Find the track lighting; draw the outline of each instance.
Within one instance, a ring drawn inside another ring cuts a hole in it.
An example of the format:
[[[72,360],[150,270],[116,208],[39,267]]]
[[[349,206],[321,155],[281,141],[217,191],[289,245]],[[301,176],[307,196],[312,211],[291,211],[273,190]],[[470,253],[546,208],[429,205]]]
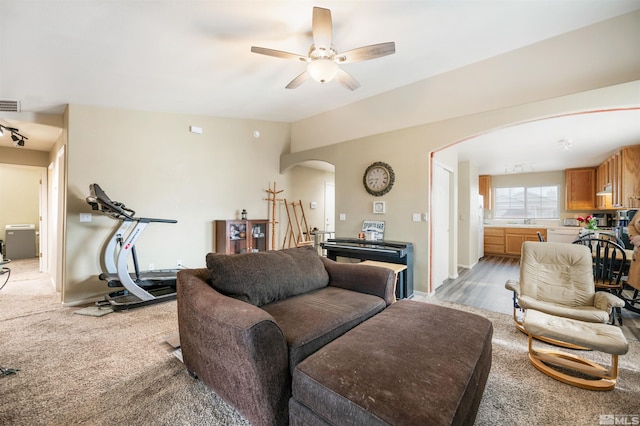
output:
[[[0,124],[0,137],[4,135],[4,130],[11,132],[11,137],[13,142],[13,146],[18,147],[24,147],[25,142],[28,138],[23,135],[19,133],[19,129],[11,127],[3,126],[5,125]]]

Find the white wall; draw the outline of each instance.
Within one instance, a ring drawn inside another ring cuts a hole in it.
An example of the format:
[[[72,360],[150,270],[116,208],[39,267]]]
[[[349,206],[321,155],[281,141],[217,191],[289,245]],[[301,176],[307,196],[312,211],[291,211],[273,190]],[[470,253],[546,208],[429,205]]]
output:
[[[466,268],[472,267],[478,262],[479,232],[479,227],[482,226],[482,219],[478,205],[479,186],[477,169],[472,162],[466,161],[460,163],[458,169],[458,201],[458,257],[459,265]]]

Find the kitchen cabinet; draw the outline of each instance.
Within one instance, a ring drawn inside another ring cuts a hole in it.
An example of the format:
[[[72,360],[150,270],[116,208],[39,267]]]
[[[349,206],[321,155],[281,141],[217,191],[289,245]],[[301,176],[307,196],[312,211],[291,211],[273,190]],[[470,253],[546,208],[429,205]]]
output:
[[[565,169],[565,197],[566,201],[565,210],[592,210],[596,208],[596,167],[589,167],[587,168]]]
[[[626,208],[636,208],[640,207],[640,145],[624,147],[617,151],[597,168],[596,179],[596,191],[601,191],[610,188],[611,193],[608,195],[597,196],[597,208],[602,210]]]
[[[612,186],[612,208],[635,208],[640,207],[640,145],[636,145],[622,148],[614,154],[613,159],[614,170]]]
[[[539,241],[537,234],[539,231],[546,240],[547,236],[546,228],[500,227],[485,227],[484,233],[485,233],[484,245],[485,255],[520,256],[522,243],[525,241]]]
[[[479,194],[483,196],[483,209],[491,209],[492,193],[491,175],[479,175]]]
[[[604,191],[608,188],[610,188],[611,182],[609,171],[609,162],[605,160],[596,170],[596,192],[599,193]],[[605,195],[596,195],[596,208],[599,210],[606,210],[612,208],[612,198],[610,193]]]
[[[216,253],[227,254],[231,254],[248,253],[268,250],[269,221],[265,219],[261,220],[215,220],[216,238]]]
[[[505,255],[520,256],[523,242],[528,241],[539,241],[537,234],[539,231],[546,240],[546,229],[542,228],[505,228]]]
[[[505,239],[504,228],[490,227],[484,227],[484,255],[504,255],[505,251]]]

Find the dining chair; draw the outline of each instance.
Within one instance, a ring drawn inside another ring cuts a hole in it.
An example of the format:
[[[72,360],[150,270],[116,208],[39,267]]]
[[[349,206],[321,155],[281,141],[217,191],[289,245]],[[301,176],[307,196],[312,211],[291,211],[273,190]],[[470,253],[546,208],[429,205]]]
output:
[[[622,293],[624,286],[623,278],[627,275],[628,267],[626,253],[624,247],[608,237],[595,236],[594,234],[588,234],[577,239],[572,243],[586,246],[590,249],[592,256],[592,266],[593,270],[594,284],[596,291],[607,291],[619,297]],[[619,324],[622,325],[621,307],[616,307],[612,314],[611,323],[614,324],[617,316]]]
[[[614,232],[602,231],[597,231],[589,231],[580,236],[579,239],[584,238],[599,238],[611,240],[615,242],[624,248],[625,244],[621,238],[617,236]]]

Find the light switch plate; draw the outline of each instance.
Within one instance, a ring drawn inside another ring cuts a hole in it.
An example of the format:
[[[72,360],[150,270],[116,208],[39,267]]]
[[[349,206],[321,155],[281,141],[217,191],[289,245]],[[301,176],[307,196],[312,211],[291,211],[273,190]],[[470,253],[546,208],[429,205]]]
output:
[[[421,221],[421,217],[420,213],[415,213],[412,215],[413,221],[414,222],[419,222]]]
[[[80,222],[91,222],[92,220],[92,214],[90,213],[81,213],[80,212],[79,217]]]
[[[339,216],[339,220],[344,221],[346,220],[346,214],[342,213]]]

